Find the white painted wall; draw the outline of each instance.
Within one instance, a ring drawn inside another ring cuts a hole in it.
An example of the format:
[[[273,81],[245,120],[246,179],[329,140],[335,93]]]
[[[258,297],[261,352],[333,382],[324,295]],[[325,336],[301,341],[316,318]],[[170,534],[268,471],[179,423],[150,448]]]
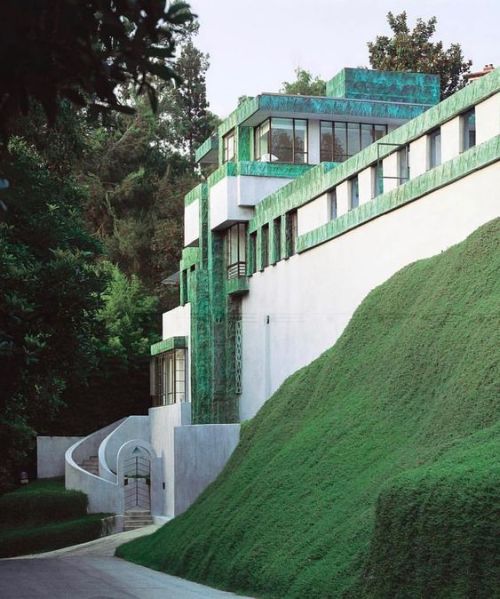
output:
[[[65,451],[83,437],[46,436],[37,436],[37,478],[49,478],[63,476],[65,472]]]
[[[388,192],[396,188],[399,184],[403,184],[396,178],[399,177],[399,162],[398,153],[399,152],[395,151],[383,160],[383,171],[384,177],[393,177],[391,178],[384,178],[383,183],[384,189],[384,193]]]
[[[462,150],[461,145],[461,136],[462,134],[461,117],[455,117],[441,126],[441,162],[443,163],[459,155]]]
[[[410,175],[412,179],[426,172],[428,167],[428,149],[427,134],[410,143]]]
[[[151,437],[151,444],[161,462],[161,480],[157,486],[159,495],[155,497],[155,505],[159,506],[159,514],[173,516],[175,515],[175,488],[174,433],[175,427],[191,424],[191,403],[178,403],[165,406],[151,408],[149,412]],[[165,483],[165,490],[162,489],[162,483]]]
[[[298,235],[301,235],[318,227],[329,221],[329,194],[325,193],[314,200],[300,207],[297,211],[297,225]]]
[[[236,176],[236,184],[237,204],[242,207],[251,207],[256,205],[266,197],[292,181],[294,179],[281,177],[268,177],[246,176]]]
[[[359,204],[365,203],[373,199],[374,195],[374,174],[371,165],[361,171],[358,176],[359,194]]]
[[[476,144],[482,143],[492,137],[500,134],[500,93],[499,93],[476,105]]]
[[[199,226],[200,228],[199,199],[184,207],[184,246],[195,245],[199,239],[200,233]]]
[[[243,392],[240,399],[240,418],[247,419],[254,415],[269,396],[291,374],[317,357],[337,340],[357,307],[370,291],[409,263],[436,254],[461,241],[478,227],[500,214],[500,168],[496,163],[353,230],[313,249],[277,263],[274,268],[254,274],[249,280],[250,293],[242,299],[243,351]],[[412,149],[412,155],[419,154]]]
[[[179,306],[167,312],[162,314],[162,339],[165,340],[173,337],[184,336],[190,336],[190,326],[191,307],[190,303],[187,303],[183,306]]]
[[[341,216],[349,211],[349,183],[347,180],[336,186],[337,194],[337,216]]]
[[[99,447],[99,472],[100,476],[109,480],[116,480],[116,477],[109,477],[109,473],[116,475],[117,469],[117,459],[118,453],[123,444],[134,439],[146,441],[150,441],[150,433],[149,420],[148,416],[130,416],[108,435],[103,441]]]
[[[214,425],[199,425],[178,427],[174,429],[175,447],[175,512],[176,516],[185,511],[208,485],[215,480],[222,470],[239,442],[240,424],[216,424]]]
[[[226,177],[209,189],[209,202],[210,224],[211,229],[223,228],[235,221],[247,221],[251,219],[253,215],[253,209],[239,206],[238,201],[238,184],[237,177]]]

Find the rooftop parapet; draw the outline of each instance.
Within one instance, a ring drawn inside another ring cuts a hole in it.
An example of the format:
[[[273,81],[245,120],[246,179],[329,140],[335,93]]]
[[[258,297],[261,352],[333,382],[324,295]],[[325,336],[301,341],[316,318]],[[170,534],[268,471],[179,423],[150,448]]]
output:
[[[359,68],[344,68],[326,84],[326,95],[330,97],[391,102],[396,102],[431,105],[437,104],[440,99],[440,79],[439,75],[409,72],[394,72],[382,71]]]

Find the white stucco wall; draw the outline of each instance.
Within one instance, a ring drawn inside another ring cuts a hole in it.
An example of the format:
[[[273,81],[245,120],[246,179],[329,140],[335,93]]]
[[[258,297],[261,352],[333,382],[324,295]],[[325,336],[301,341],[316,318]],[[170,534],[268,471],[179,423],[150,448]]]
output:
[[[37,436],[37,478],[49,478],[63,476],[65,472],[65,456],[66,450],[83,438],[81,437],[45,436]]]
[[[190,325],[191,307],[190,302],[182,306],[179,306],[167,312],[163,313],[162,318],[162,338],[163,340],[175,337],[185,336],[189,337],[191,324]]]
[[[151,444],[161,462],[161,480],[157,486],[158,494],[154,499],[155,505],[159,506],[159,514],[173,516],[175,515],[175,488],[174,433],[175,427],[191,424],[191,403],[179,403],[170,405],[152,408],[149,410],[151,439]],[[165,489],[161,488],[164,482]]]
[[[259,203],[263,199],[272,193],[276,191],[293,180],[292,178],[277,177],[238,176],[234,178],[236,181],[236,203],[242,207],[252,207]]]
[[[199,210],[199,199],[184,207],[184,246],[194,245],[198,241],[200,233],[199,228],[200,219]]]
[[[227,226],[232,222],[237,221],[247,221],[251,219],[254,211],[250,208],[242,207],[238,204],[238,184],[237,177],[226,177],[210,188],[209,192],[210,220],[210,229],[215,229]]]
[[[208,485],[215,480],[222,470],[239,442],[240,424],[214,424],[212,425],[199,425],[178,427],[174,429],[175,447],[175,516],[185,511]]]
[[[476,105],[475,109],[476,113],[476,144],[479,144],[496,135],[500,134],[500,93],[496,93],[495,95]]]
[[[301,235],[316,228],[322,224],[325,224],[329,219],[329,194],[325,193],[314,200],[297,209],[297,225],[298,235]]]
[[[252,276],[249,281],[250,293],[242,299],[243,353],[243,392],[240,399],[240,418],[245,419],[253,416],[264,402],[290,374],[308,363],[334,344],[359,304],[372,289],[382,283],[404,266],[414,261],[434,255],[461,241],[478,227],[500,214],[500,168],[496,163],[426,196],[300,255],[296,255]]]
[[[414,178],[426,172],[428,167],[428,148],[427,135],[425,135],[417,139],[410,143],[410,168],[411,178]]]
[[[455,117],[441,126],[441,162],[445,162],[459,155],[462,150],[461,145],[462,126],[460,117]]]

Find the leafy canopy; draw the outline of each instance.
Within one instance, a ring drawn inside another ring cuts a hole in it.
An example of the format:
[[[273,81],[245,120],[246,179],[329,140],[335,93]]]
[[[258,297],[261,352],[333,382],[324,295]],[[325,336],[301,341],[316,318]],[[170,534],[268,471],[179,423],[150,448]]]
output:
[[[156,93],[151,81],[155,76],[167,81],[178,80],[173,61],[177,39],[189,30],[194,18],[187,3],[161,0],[142,0],[138,2],[123,0],[88,0],[84,2],[72,0],[24,0],[4,0],[0,5],[0,21],[3,25],[0,40],[0,126],[9,118],[29,111],[30,100],[37,100],[43,107],[50,122],[55,119],[59,101],[65,98],[80,106],[91,105],[128,112],[132,110],[120,97],[117,87],[132,83],[139,93],[147,93],[154,109],[156,105]]]
[[[295,70],[296,80],[292,82],[283,82],[280,92],[285,94],[296,95],[326,96],[326,82],[317,76],[315,77],[307,70],[297,67]]]
[[[375,69],[390,71],[407,71],[438,74],[441,78],[441,98],[444,99],[462,87],[464,83],[463,75],[470,71],[471,61],[464,59],[461,47],[458,43],[451,44],[448,49],[444,49],[442,41],[436,42],[430,41],[436,30],[437,17],[431,17],[428,21],[418,18],[414,29],[410,30],[407,21],[407,15],[405,11],[395,16],[391,11],[387,15],[387,21],[393,33],[392,37],[384,36],[377,36],[374,42],[368,42],[370,66]]]

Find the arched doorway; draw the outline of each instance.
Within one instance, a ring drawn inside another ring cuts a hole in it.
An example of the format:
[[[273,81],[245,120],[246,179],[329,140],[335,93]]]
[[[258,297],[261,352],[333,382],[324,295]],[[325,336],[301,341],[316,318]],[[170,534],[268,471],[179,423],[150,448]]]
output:
[[[124,507],[125,511],[141,509],[150,511],[151,506],[151,458],[147,450],[139,445],[130,447],[123,457],[123,478],[124,500]]]

